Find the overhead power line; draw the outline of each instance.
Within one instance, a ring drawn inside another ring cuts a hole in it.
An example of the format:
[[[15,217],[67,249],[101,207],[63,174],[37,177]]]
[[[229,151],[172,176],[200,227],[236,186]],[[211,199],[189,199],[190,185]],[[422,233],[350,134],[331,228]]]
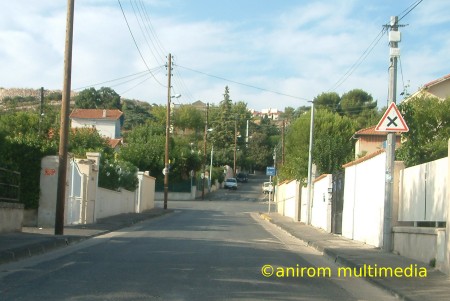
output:
[[[361,64],[368,56],[379,42],[387,31],[385,26],[378,34],[370,44],[364,51],[360,57],[355,61],[345,74],[340,77],[339,80],[326,92],[334,91],[346,81]],[[424,0],[417,0],[405,9],[400,15],[399,21],[405,17],[420,4]]]
[[[300,97],[279,92],[272,90],[267,89],[244,83],[235,81],[234,80],[226,79],[226,78],[214,75],[204,72],[200,71],[190,68],[182,66],[177,64],[178,67],[194,72],[210,77],[218,79],[229,82],[248,87],[255,89],[272,93],[300,100],[311,101],[310,99]]]
[[[126,17],[125,13],[121,4],[120,0],[118,0],[119,5],[121,9],[123,16],[129,30],[131,36],[143,62],[154,79],[157,83],[163,87],[167,87],[160,82],[158,80],[151,71],[145,60],[141,51],[134,36],[130,26]]]
[[[75,91],[86,89],[92,87],[103,85],[120,81],[120,82],[115,84],[111,84],[110,87],[118,86],[138,79],[150,74],[148,70],[147,70],[139,72],[114,79],[108,80],[105,81],[84,86],[73,89]],[[152,69],[153,73],[159,70],[157,69],[161,69],[165,66],[159,66]],[[125,80],[123,79],[127,79],[126,81],[122,81],[120,80]]]
[[[406,9],[401,13],[399,18],[398,21],[402,20],[405,17],[420,4],[423,0],[418,0],[413,3]]]

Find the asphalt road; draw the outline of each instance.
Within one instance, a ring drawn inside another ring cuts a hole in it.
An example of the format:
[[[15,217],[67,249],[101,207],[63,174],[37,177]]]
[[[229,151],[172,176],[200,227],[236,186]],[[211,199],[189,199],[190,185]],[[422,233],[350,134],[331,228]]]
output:
[[[190,202],[169,202],[169,208],[176,209],[174,213],[146,221],[129,228],[91,239],[73,246],[40,256],[33,257],[16,263],[2,265],[0,272],[0,300],[200,300],[391,300],[391,296],[371,286],[363,280],[338,278],[335,273],[337,267],[313,250],[261,218],[257,212],[267,211],[267,201],[261,193],[259,179],[251,179],[249,183],[241,184],[237,191],[219,191],[209,200]],[[330,268],[332,277],[319,277],[319,267]],[[292,267],[295,274],[301,274],[302,267],[305,274],[288,277],[283,274],[287,267]]]

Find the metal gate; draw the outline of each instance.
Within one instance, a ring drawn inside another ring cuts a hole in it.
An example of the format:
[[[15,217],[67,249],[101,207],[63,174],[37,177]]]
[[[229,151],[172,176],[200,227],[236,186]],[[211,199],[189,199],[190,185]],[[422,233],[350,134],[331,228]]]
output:
[[[332,230],[331,228],[332,233],[338,234],[342,234],[342,217],[344,198],[344,189],[345,173],[341,172],[332,175],[332,207],[331,222]]]
[[[70,174],[68,202],[67,213],[67,224],[79,224],[84,222],[82,218],[84,210],[83,209],[84,202],[83,198],[84,194],[85,178],[84,174],[82,174],[78,167],[77,163],[73,160],[71,160],[70,165]]]

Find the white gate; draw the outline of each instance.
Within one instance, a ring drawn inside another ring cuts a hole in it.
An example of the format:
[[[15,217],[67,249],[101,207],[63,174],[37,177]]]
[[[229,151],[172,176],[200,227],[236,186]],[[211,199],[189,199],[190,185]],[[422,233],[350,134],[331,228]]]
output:
[[[69,190],[67,212],[67,224],[77,224],[84,223],[83,215],[85,210],[83,210],[84,200],[83,195],[84,197],[85,182],[85,175],[81,173],[76,162],[73,160],[71,160],[70,165],[70,169]]]

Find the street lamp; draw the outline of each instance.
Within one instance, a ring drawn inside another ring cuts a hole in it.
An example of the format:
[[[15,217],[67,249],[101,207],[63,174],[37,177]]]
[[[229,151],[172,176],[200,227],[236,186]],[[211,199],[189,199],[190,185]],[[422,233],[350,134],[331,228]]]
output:
[[[307,101],[312,103],[311,107],[310,134],[309,148],[308,167],[308,187],[307,208],[307,224],[311,224],[311,220],[312,190],[312,156],[313,146],[314,118],[314,101]]]

